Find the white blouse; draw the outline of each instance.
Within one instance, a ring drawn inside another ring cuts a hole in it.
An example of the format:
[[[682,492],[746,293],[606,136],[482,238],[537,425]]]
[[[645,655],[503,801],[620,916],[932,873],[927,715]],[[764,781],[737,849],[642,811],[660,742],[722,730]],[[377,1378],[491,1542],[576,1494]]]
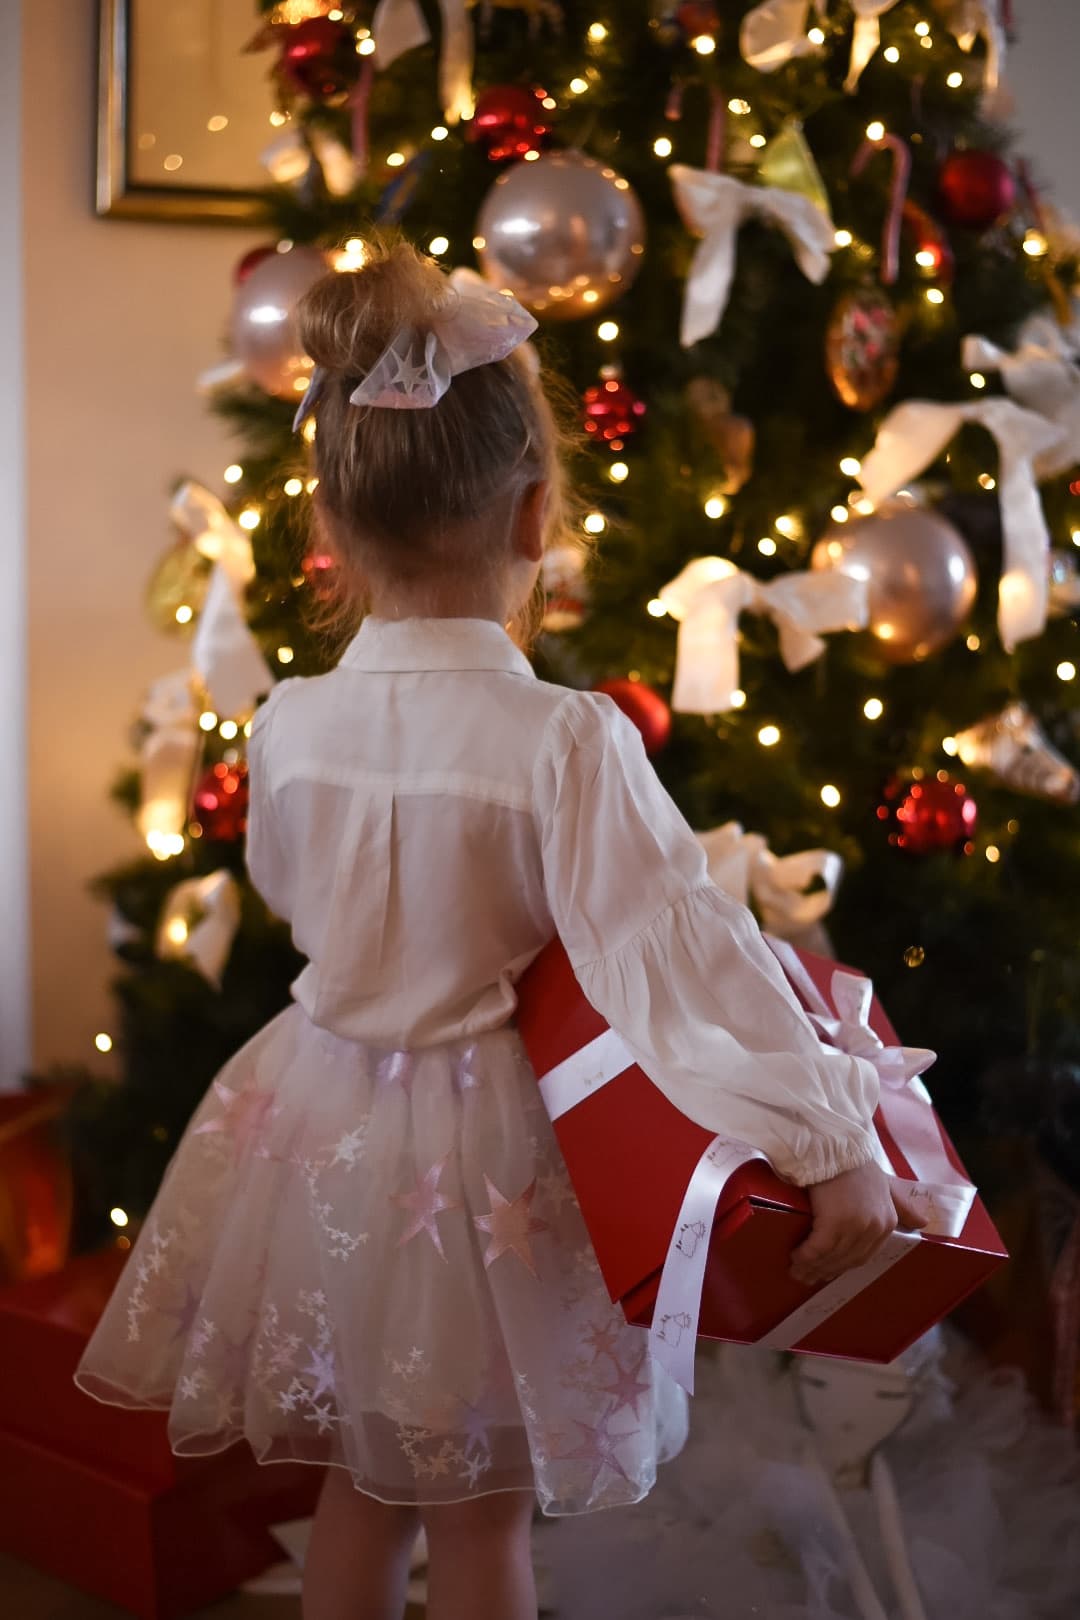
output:
[[[560,935],[585,994],[673,1103],[703,1126],[759,1145],[782,1175],[803,1185],[869,1160],[878,1081],[871,1065],[822,1046],[748,912],[710,882],[702,847],[653,773],[636,729],[607,697],[543,683],[501,627],[485,619],[366,620],[331,674],[281,682],[256,717],[250,744],[249,869],[266,902],[291,925],[297,948],[309,959],[292,991],[315,1024],[373,1045],[416,1047],[475,1035],[506,1023],[515,1014],[515,982],[554,934]]]

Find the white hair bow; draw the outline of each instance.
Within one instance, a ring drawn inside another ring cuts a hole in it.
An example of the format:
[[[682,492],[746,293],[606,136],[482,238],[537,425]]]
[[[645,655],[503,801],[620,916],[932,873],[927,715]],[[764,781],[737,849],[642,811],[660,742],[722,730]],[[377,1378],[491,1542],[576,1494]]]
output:
[[[511,296],[495,290],[478,279],[458,278],[448,288],[446,301],[425,329],[403,326],[349,397],[353,405],[392,409],[429,409],[438,403],[446,393],[454,376],[504,358],[529,339],[539,323]],[[295,431],[314,408],[325,385],[326,371],[317,366],[294,419]]]

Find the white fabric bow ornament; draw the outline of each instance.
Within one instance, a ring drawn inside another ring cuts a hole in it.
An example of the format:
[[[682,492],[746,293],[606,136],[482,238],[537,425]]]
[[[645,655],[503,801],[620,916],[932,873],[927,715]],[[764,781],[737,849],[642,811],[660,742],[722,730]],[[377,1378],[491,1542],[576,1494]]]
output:
[[[963,342],[962,361],[968,372],[999,371],[1007,393],[1020,405],[1038,412],[1063,430],[1062,440],[1034,460],[1035,475],[1041,480],[1062,473],[1080,461],[1080,372],[1075,353],[1057,321],[1036,315],[1020,329],[1017,348],[1010,353],[980,335],[969,335]]]
[[[171,518],[188,533],[199,551],[215,563],[192,643],[192,661],[218,714],[226,716],[245,716],[253,712],[258,697],[270,690],[274,681],[248,625],[244,607],[244,593],[255,572],[250,538],[233,520],[220,500],[201,485],[188,481],[176,493],[170,511]]]
[[[1080,800],[1080,772],[1052,745],[1026,704],[1018,701],[1009,704],[999,712],[956,734],[957,753],[966,767],[988,769],[1001,781],[1020,791],[1058,803],[1075,804]]]
[[[439,75],[440,98],[447,122],[453,124],[472,117],[475,104],[472,85],[474,51],[471,25],[467,16],[466,0],[439,0],[442,24]],[[379,70],[390,67],[402,54],[431,42],[430,30],[417,0],[379,0],[372,19],[372,36],[376,45],[375,60]]]
[[[135,818],[136,827],[152,852],[163,858],[183,849],[183,831],[187,822],[192,782],[202,743],[189,670],[178,670],[156,680],[149,687],[140,715],[148,729],[140,747],[140,802]]]
[[[776,188],[748,185],[728,175],[672,164],[670,171],[677,207],[687,227],[703,238],[694,254],[687,281],[681,328],[681,343],[686,348],[717,330],[726,307],[734,274],[737,231],[746,220],[755,217],[779,228],[787,236],[800,269],[816,285],[825,279],[835,242],[831,223],[818,206],[803,195]]]
[[[948,0],[944,8],[944,24],[955,37],[963,50],[970,52],[979,36],[985,37],[987,45],[984,87],[991,94],[998,88],[1005,46],[1005,33],[1001,20],[998,0]],[[855,20],[848,74],[845,83],[845,90],[852,92],[857,89],[863,71],[880,46],[880,18],[896,4],[898,0],[852,0]]]
[[[796,939],[807,948],[813,948],[805,937],[831,910],[843,870],[843,860],[837,852],[814,848],[783,857],[775,856],[763,834],[746,833],[739,822],[731,822],[697,835],[706,855],[711,881],[745,906],[753,903],[764,931],[785,939]],[[819,880],[823,886],[807,893],[811,884]]]
[[[222,869],[202,877],[186,880],[176,885],[166,897],[157,930],[155,949],[159,958],[190,961],[215,988],[219,988],[241,917],[241,905],[238,883],[228,870]]]
[[[811,12],[811,0],[765,0],[744,15],[740,31],[740,51],[746,63],[764,73],[772,73],[789,62],[818,48],[808,37],[808,23]],[[813,9],[819,19],[824,19],[827,0],[813,0]]]
[[[824,633],[864,628],[868,621],[868,582],[833,571],[793,571],[764,583],[716,556],[694,559],[659,592],[659,599],[679,624],[672,706],[677,712],[709,714],[730,710],[739,682],[738,621],[743,610],[767,614],[777,627],[785,667],[795,672],[821,656],[825,650]]]
[[[999,628],[1004,648],[1011,653],[1019,642],[1040,635],[1046,624],[1049,591],[1048,574],[1050,539],[1034,474],[1034,460],[1060,445],[1064,430],[1007,399],[995,398],[976,403],[950,404],[910,400],[894,408],[882,424],[873,450],[864,458],[859,479],[868,498],[877,506],[917,477],[937,458],[965,421],[979,424],[988,430],[999,445],[1000,463],[998,486],[1005,567],[999,585]]]

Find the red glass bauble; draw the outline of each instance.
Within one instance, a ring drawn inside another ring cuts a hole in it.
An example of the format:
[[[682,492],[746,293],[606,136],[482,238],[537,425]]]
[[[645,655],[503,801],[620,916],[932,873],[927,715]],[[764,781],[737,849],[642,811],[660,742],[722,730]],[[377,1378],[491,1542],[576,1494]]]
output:
[[[609,696],[640,731],[647,754],[654,755],[664,747],[670,736],[672,722],[671,709],[661,695],[644,683],[626,678],[616,678],[598,684],[594,690]]]
[[[910,235],[919,268],[925,275],[939,283],[948,284],[952,282],[955,271],[955,257],[944,231],[925,209],[908,199],[904,202],[902,212],[903,223]]]
[[[281,70],[288,83],[297,91],[316,99],[329,99],[348,90],[359,76],[360,64],[355,47],[355,38],[351,29],[343,23],[326,17],[315,17],[300,22],[289,28],[280,59]]]
[[[277,244],[262,244],[251,249],[238,261],[233,270],[233,283],[237,286],[241,285],[261,262],[275,253]]]
[[[885,802],[878,810],[879,819],[892,821],[890,842],[911,854],[924,855],[939,853],[970,854],[978,817],[977,803],[964,785],[943,771],[934,776],[916,780],[896,780],[885,789]]]
[[[952,152],[942,165],[939,176],[939,186],[946,215],[951,222],[976,229],[987,228],[1012,210],[1016,201],[1016,183],[1006,164],[993,153],[977,150],[965,150]]]
[[[613,450],[621,449],[626,438],[636,431],[646,410],[646,405],[626,384],[614,377],[608,377],[600,383],[587,388],[583,396],[583,418],[586,432],[596,440],[605,442]]]
[[[546,96],[545,90],[510,84],[490,86],[478,95],[473,119],[468,127],[469,139],[484,145],[491,161],[522,158],[528,153],[541,151],[552,129],[550,113],[541,105]]]
[[[703,35],[716,36],[719,31],[720,21],[717,6],[707,0],[685,0],[675,9],[675,20],[689,38],[693,39]]]
[[[244,761],[238,759],[235,763],[219,762],[208,768],[196,786],[193,802],[193,818],[201,827],[204,838],[225,842],[234,842],[242,836],[246,829],[249,796],[248,767]]]

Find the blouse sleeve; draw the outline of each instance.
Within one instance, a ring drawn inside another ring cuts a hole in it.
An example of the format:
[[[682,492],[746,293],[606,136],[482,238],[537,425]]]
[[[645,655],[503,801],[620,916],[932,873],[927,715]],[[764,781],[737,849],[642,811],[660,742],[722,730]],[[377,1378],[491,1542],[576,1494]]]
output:
[[[781,1176],[804,1186],[870,1161],[875,1149],[871,1118],[877,1102],[878,1078],[872,1065],[823,1046],[763,939],[750,912],[711,883],[701,846],[648,764],[637,730],[607,697],[575,692],[554,713],[536,763],[535,788],[546,892],[551,913],[585,996],[624,1040],[642,1069],[679,1109],[704,1127],[761,1148]]]
[[[254,714],[247,749],[249,776],[249,799],[246,838],[246,863],[251,880],[271,911],[286,921],[291,921],[292,905],[289,864],[282,841],[273,802],[271,770],[274,711],[286,682],[281,682]]]

